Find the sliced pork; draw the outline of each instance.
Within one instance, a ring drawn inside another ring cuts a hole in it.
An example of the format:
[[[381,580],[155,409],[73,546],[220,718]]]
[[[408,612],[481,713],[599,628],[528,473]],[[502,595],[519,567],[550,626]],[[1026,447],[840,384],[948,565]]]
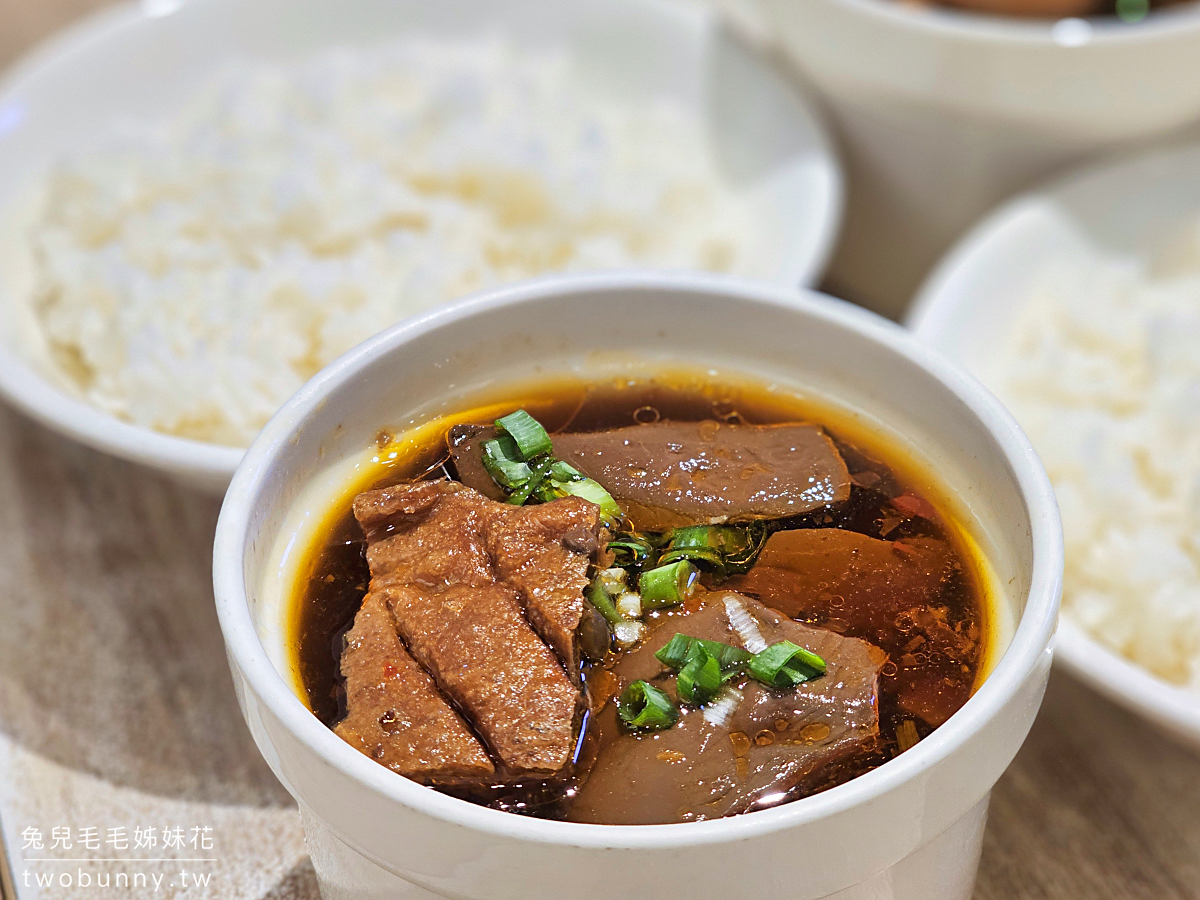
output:
[[[599,544],[599,511],[595,505],[574,497],[526,509],[492,501],[454,481],[398,485],[365,493],[355,499],[354,512],[367,537],[371,585],[367,600],[389,610],[404,645],[481,736],[508,777],[552,777],[562,773],[571,763],[583,702],[577,683],[578,652],[575,635],[583,616],[583,595],[590,555]]]
[[[340,668],[345,679],[348,715],[335,728],[336,733],[363,753],[402,775],[422,782],[448,784],[491,777],[495,769],[483,747],[457,712],[451,707],[428,674],[412,658],[398,638],[392,616],[379,594],[368,596],[347,635]]]

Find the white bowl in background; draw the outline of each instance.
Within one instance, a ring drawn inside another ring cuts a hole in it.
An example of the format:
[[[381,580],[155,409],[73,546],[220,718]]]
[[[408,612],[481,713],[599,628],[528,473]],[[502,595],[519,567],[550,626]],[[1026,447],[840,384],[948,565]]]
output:
[[[1099,251],[1147,260],[1158,242],[1185,220],[1200,214],[1200,145],[1192,144],[1098,165],[1008,202],[966,236],[935,270],[918,295],[907,322],[921,339],[971,370],[986,383],[998,384],[1002,375],[1004,338],[1019,306],[1029,295],[1030,280],[1037,277],[1040,267],[1057,260],[1088,259]],[[1200,748],[1200,695],[1167,683],[1115,653],[1068,619],[1063,624],[1057,640],[1057,660],[1069,671],[1101,693],[1195,746]]]
[[[844,151],[849,186],[844,232],[828,274],[829,282],[850,297],[898,318],[925,274],[964,229],[1011,193],[1027,188],[1058,167],[1116,145],[1160,136],[1200,119],[1200,80],[1195,77],[1200,51],[1200,4],[1186,3],[1156,11],[1138,24],[1109,19],[1044,21],[986,15],[902,0],[715,0],[736,5],[764,36],[779,44],[824,95]]]
[[[78,151],[116,119],[155,121],[167,116],[224,61],[235,58],[292,62],[337,45],[365,44],[412,32],[451,36],[500,32],[521,46],[544,49],[566,48],[597,83],[617,97],[653,94],[672,97],[697,111],[708,124],[716,157],[731,181],[753,188],[770,233],[778,235],[778,246],[761,277],[778,285],[809,285],[819,277],[837,232],[841,208],[841,171],[820,122],[791,83],[726,29],[712,12],[662,0],[598,0],[588,3],[544,3],[537,0],[342,0],[191,0],[142,0],[99,13],[54,38],[19,64],[0,85],[0,396],[57,431],[104,452],[145,464],[202,488],[224,490],[243,450],[177,438],[125,423],[86,404],[54,368],[27,302],[31,279],[25,230],[34,208],[30,190],[45,167],[65,150]]]
[[[1061,530],[1051,487],[1030,445],[1004,408],[973,379],[895,325],[852,305],[814,294],[710,277],[602,274],[551,278],[479,295],[408,320],[366,342],[319,373],[285,405],[248,450],[226,495],[215,540],[214,579],[218,612],[241,708],[263,756],[299,803],[314,864],[328,900],[455,897],[461,900],[559,900],[566,885],[583,885],[594,900],[640,897],[691,900],[700,884],[707,896],[844,900],[966,900],[971,895],[990,790],[1023,741],[1039,707],[1050,665],[1062,572]],[[996,574],[996,616],[1016,623],[1003,654],[976,694],[940,728],[905,754],[848,783],[794,803],[720,820],[672,825],[614,826],[546,821],[488,809],[427,789],[382,767],[338,738],[296,697],[286,661],[285,598],[273,589],[297,535],[295,522],[311,521],[328,507],[312,500],[311,485],[326,485],[371,446],[382,424],[420,422],[480,385],[597,371],[610,376],[623,359],[642,368],[656,364],[725,367],[835,399],[936,469]],[[555,328],[523,331],[524,322],[553,322]]]

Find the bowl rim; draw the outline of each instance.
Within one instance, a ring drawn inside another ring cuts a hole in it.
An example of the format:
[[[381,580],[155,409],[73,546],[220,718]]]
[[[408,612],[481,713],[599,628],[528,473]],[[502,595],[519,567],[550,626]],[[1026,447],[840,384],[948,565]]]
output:
[[[168,473],[185,472],[196,478],[213,481],[229,478],[244,453],[241,448],[177,437],[126,422],[74,396],[28,366],[14,354],[0,349],[0,396],[16,409],[49,428],[95,450]]]
[[[1190,39],[1200,30],[1200,3],[1186,3],[1153,12],[1138,23],[1125,23],[1113,17],[1063,17],[1056,19],[1034,19],[889,0],[825,0],[829,6],[842,6],[887,28],[914,31],[934,39],[957,40],[979,45],[992,45],[1058,52],[1077,51],[1086,47],[1100,48],[1121,47],[1175,38]],[[1083,44],[1068,43],[1055,36],[1055,27],[1060,21],[1086,22],[1090,30]]]
[[[998,205],[956,241],[930,272],[918,290],[904,321],[918,339],[941,351],[947,343],[946,329],[969,296],[957,287],[961,279],[987,259],[996,257],[995,244],[1008,236],[1014,223],[1022,223],[1027,210],[1038,207],[1048,198],[1052,200],[1079,191],[1118,172],[1138,167],[1152,160],[1170,161],[1200,153],[1200,143],[1194,136],[1151,149],[1126,153],[1098,162],[1090,162],[1055,177]],[[1163,680],[1104,644],[1073,619],[1069,608],[1063,608],[1062,626],[1056,640],[1056,660],[1064,669],[1098,693],[1177,736],[1200,749],[1200,694]]]
[[[1147,720],[1194,748],[1200,749],[1200,695],[1183,687],[1169,683],[1121,655],[1092,636],[1065,611],[1055,641],[1057,662],[1074,677],[1089,686],[1099,694]]]
[[[206,485],[228,482],[246,448],[175,436],[128,422],[91,404],[66,385],[28,365],[17,353],[0,345],[0,398],[49,428],[95,450]],[[211,0],[125,0],[96,10],[48,36],[0,71],[0,108],[30,82],[62,66],[73,65],[76,52],[135,28],[148,27],[148,23],[205,4]],[[805,285],[816,283],[832,255],[845,213],[845,175],[826,116],[809,89],[789,81],[788,86],[812,127],[813,146],[819,148],[821,164],[829,178],[829,200],[826,216],[809,247],[788,254],[788,268]],[[645,7],[647,14],[673,23],[681,32],[706,21],[717,23],[716,11],[683,7],[668,0],[624,0]],[[777,68],[777,63],[751,42],[743,41],[748,52],[753,52],[765,66]],[[729,39],[743,40],[734,32],[728,32]],[[9,302],[23,303],[27,300],[18,298]]]
[[[866,802],[916,778],[957,749],[1007,705],[1048,647],[1056,625],[1062,566],[1062,536],[1053,491],[1032,447],[1008,412],[982,385],[897,325],[859,307],[810,291],[789,291],[751,282],[713,276],[629,272],[552,276],[473,295],[402,322],[358,346],[320,372],[284,405],[248,450],[233,479],[219,516],[214,547],[214,581],[217,610],[229,657],[257,699],[290,734],[329,766],[375,793],[422,814],[483,833],[551,845],[611,849],[665,849],[739,840],[812,822]],[[354,379],[364,367],[430,332],[490,310],[572,294],[632,291],[695,293],[817,317],[880,344],[938,381],[976,416],[992,436],[1011,467],[1027,509],[1034,559],[1026,605],[1008,648],[982,686],[954,716],[911,751],[860,777],[823,793],[771,809],[705,822],[655,825],[604,825],[540,820],[486,808],[430,790],[379,765],[341,740],[309,711],[271,663],[252,622],[244,575],[245,551],[255,501],[264,488],[275,457],[331,391]]]

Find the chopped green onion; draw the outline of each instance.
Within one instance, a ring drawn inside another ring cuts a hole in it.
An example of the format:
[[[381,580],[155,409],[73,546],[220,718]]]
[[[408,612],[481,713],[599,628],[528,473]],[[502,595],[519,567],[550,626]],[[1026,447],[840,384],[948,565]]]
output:
[[[698,573],[696,567],[685,559],[671,564],[654,568],[643,572],[639,580],[639,592],[642,597],[643,609],[657,609],[672,606],[683,602],[694,592]]]
[[[528,465],[520,459],[518,448],[513,440],[506,435],[502,435],[496,439],[486,440],[483,445],[483,463],[489,474],[499,486],[511,490],[525,483],[532,476],[532,471]]]
[[[736,532],[740,530],[730,526],[696,525],[674,529],[671,536],[671,549],[675,550],[684,549],[708,549],[719,552],[724,552],[727,544],[733,544],[736,540]]]
[[[637,593],[626,590],[622,590],[618,595],[614,602],[618,611],[624,618],[631,619],[637,619],[641,617],[641,598]]]
[[[689,548],[676,550],[672,548],[667,550],[660,558],[660,564],[666,564],[683,560],[705,564],[720,572],[725,572],[725,562],[723,557],[716,551],[699,548]]]
[[[607,543],[607,548],[613,552],[615,564],[624,568],[635,568],[640,567],[653,557],[654,551],[653,545],[643,536],[625,532],[619,532]]]
[[[551,479],[557,482],[563,483],[584,478],[577,469],[562,461],[557,459],[553,461],[550,474]]]
[[[496,484],[511,492],[509,503],[522,506],[531,499],[546,502],[568,496],[578,496],[597,504],[608,525],[623,515],[622,510],[608,491],[596,481],[586,477],[572,466],[549,455],[553,450],[552,441],[545,428],[524,410],[520,409],[495,421],[498,437],[483,443],[483,463]]]
[[[533,469],[529,478],[515,489],[508,499],[508,503],[519,506],[525,504],[531,496],[541,485],[545,481],[550,469],[550,460],[544,460]]]
[[[624,690],[618,699],[617,706],[620,718],[628,727],[634,729],[659,730],[671,727],[678,718],[678,710],[667,694],[645,681],[640,680],[632,683]]]
[[[685,559],[709,565],[722,574],[742,574],[750,569],[766,541],[769,532],[764,524],[754,524],[749,526],[699,525],[676,529],[672,532],[669,548],[659,561],[664,563]]]
[[[745,650],[726,643],[695,638],[678,633],[654,655],[662,664],[679,671],[685,664],[692,646],[699,645],[711,656],[717,660],[721,672],[727,674],[736,674],[752,658],[752,654]]]
[[[662,663],[670,668],[677,670],[681,669],[686,660],[688,651],[694,639],[677,632],[668,643],[655,653],[655,657]]]
[[[585,592],[585,597],[604,617],[611,625],[615,625],[623,620],[617,609],[613,600],[599,576],[596,576],[589,585]]]
[[[632,646],[640,641],[645,631],[645,624],[636,620],[624,619],[612,627],[613,635],[620,649],[625,649]]]
[[[606,489],[593,479],[586,478],[559,484],[559,489],[569,495],[577,496],[594,503],[600,507],[602,515],[614,519],[619,518],[623,514],[620,507]]]
[[[528,461],[537,456],[552,452],[552,441],[544,427],[525,410],[520,409],[495,421],[496,428],[510,435],[518,447],[523,460]]]
[[[789,641],[782,641],[768,647],[754,656],[747,665],[747,671],[753,678],[772,687],[783,688],[793,687],[824,674],[828,670],[825,661],[817,655]]]
[[[680,699],[688,703],[702,704],[713,698],[725,681],[718,660],[705,649],[701,642],[695,640],[689,649],[685,664],[677,676],[677,692]]]
[[[628,574],[625,568],[617,567],[600,570],[596,573],[610,594],[619,593],[627,590]]]

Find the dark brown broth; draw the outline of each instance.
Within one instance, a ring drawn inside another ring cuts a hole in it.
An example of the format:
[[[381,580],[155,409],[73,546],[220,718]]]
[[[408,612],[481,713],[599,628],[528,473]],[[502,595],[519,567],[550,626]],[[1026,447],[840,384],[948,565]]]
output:
[[[884,636],[863,624],[858,610],[824,602],[793,614],[798,621],[872,641],[890,653],[879,688],[880,740],[877,751],[861,756],[830,775],[829,787],[884,763],[900,751],[896,730],[910,720],[922,739],[967,700],[975,688],[984,661],[987,630],[986,604],[975,561],[936,500],[936,489],[902,465],[903,453],[879,446],[878,438],[866,452],[860,426],[852,444],[836,417],[821,415],[805,402],[755,385],[717,386],[692,378],[676,381],[617,382],[585,387],[569,383],[534,400],[521,398],[509,406],[526,406],[552,431],[588,431],[625,426],[656,414],[670,420],[693,421],[714,417],[730,422],[765,424],[804,420],[820,422],[836,440],[855,481],[850,500],[839,508],[787,520],[786,528],[840,528],[891,541],[924,537],[947,544],[953,559],[953,571],[940,596],[930,603],[953,637],[953,645],[916,647],[904,621]],[[351,626],[369,583],[364,537],[350,509],[353,493],[346,495],[322,541],[309,548],[305,568],[308,573],[295,599],[294,643],[298,673],[311,709],[325,725],[333,726],[346,712],[338,670],[343,635]],[[467,411],[433,432],[357,490],[449,473],[440,466],[445,456],[444,435],[453,422],[491,420],[495,406],[487,406],[477,416]],[[509,811],[559,818],[564,812],[564,787],[539,784],[449,793]],[[901,707],[899,699],[920,679],[932,722]],[[891,502],[901,496],[915,497],[929,515],[906,515]],[[396,446],[389,432],[380,432],[380,451]],[[891,467],[879,459],[889,455],[896,461]]]

